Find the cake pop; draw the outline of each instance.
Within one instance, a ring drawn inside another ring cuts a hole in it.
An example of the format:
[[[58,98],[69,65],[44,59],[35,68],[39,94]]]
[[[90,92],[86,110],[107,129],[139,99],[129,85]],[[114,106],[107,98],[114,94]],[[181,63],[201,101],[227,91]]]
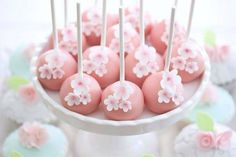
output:
[[[103,0],[103,16],[101,41],[101,45],[99,46],[94,46],[89,48],[85,51],[83,55],[84,57],[83,64],[84,62],[84,72],[91,75],[93,77],[97,80],[101,87],[102,88],[104,88],[111,84],[115,82],[119,79],[119,56],[110,49],[111,48],[106,47],[106,33],[107,29],[106,14],[106,5],[107,1]]]
[[[179,42],[174,43],[173,49],[173,53],[171,61],[171,68],[174,69],[178,70],[179,75],[181,76],[182,80],[184,83],[189,82],[198,78],[203,73],[205,68],[204,63],[204,59],[202,55],[201,56],[201,51],[203,51],[203,48],[202,48],[193,40],[189,38],[189,36],[191,28],[191,24],[193,15],[193,11],[195,2],[195,0],[192,0],[189,19],[187,32],[186,37],[181,40],[177,41]]]
[[[188,156],[195,157],[235,157],[236,155],[236,133],[231,129],[223,125],[214,122],[207,114],[203,113],[199,113],[197,119],[197,124],[192,124],[184,128],[181,132],[177,137],[175,141],[175,149],[176,157],[190,157]]]
[[[99,45],[101,40],[102,26],[102,15],[100,11],[97,6],[98,5],[94,5],[83,12],[82,16],[83,22],[83,32],[90,46]],[[108,14],[107,19],[108,17],[107,24],[108,28],[112,26],[117,23],[118,23],[117,16],[113,14]]]
[[[169,35],[169,26],[170,28],[169,21],[167,20],[163,20],[160,22],[154,22],[150,33],[149,40],[150,44],[157,50],[158,54],[159,52],[162,56],[166,51]],[[174,26],[175,32],[173,41],[174,43],[180,40],[185,37],[186,32],[184,28],[180,25],[178,24],[180,23],[175,22]],[[177,6],[178,0],[175,0],[175,1],[174,5]]]
[[[6,157],[53,157],[51,156],[60,157],[66,157],[68,152],[69,146],[68,140],[67,140],[65,135],[64,134],[60,129],[55,127],[51,125],[44,125],[36,122],[32,122],[30,123],[25,123],[18,129],[9,135],[6,139],[3,146],[3,156]]]
[[[62,84],[66,78],[72,75],[76,72],[76,62],[72,56],[70,54],[59,49],[58,44],[58,37],[56,31],[56,24],[54,8],[54,0],[51,0],[52,20],[53,25],[54,43],[55,48],[51,50],[50,50],[43,54],[39,56],[38,62],[37,65],[37,75],[40,82],[44,87],[50,90],[59,90]]]
[[[152,47],[145,44],[144,25],[144,13],[143,9],[144,5],[143,4],[143,0],[140,0],[140,35],[141,43],[137,50],[133,53],[128,54],[125,60],[126,64],[124,65],[126,65],[125,69],[126,69],[125,73],[126,79],[136,84],[141,88],[144,81],[150,74],[158,72],[162,70],[163,70],[164,65],[162,57],[157,53],[156,52],[155,48]]]
[[[77,55],[77,49],[76,28],[74,24],[68,24],[68,0],[64,0],[64,28],[60,29],[57,31],[58,35],[59,46],[63,51],[68,52],[76,59]],[[42,52],[48,51],[49,50],[53,48],[53,36],[51,35],[48,40],[47,44],[46,45],[43,49]],[[83,48],[83,52],[87,47],[87,42],[85,37],[83,34],[82,38]]]
[[[120,25],[120,79],[119,81],[112,84],[105,89],[102,94],[102,100],[101,104],[106,117],[113,120],[131,120],[135,119],[140,116],[143,111],[144,105],[144,100],[142,92],[138,86],[131,82],[125,80],[124,76],[125,72],[124,66],[124,33],[123,29],[124,25],[124,11],[123,7],[119,7]]]
[[[77,24],[78,32],[78,47],[80,48],[78,51],[78,74],[76,74],[66,79],[61,88],[60,93],[60,99],[64,107],[72,111],[82,114],[88,114],[96,110],[96,109],[100,102],[102,92],[98,82],[92,77],[86,74],[83,74],[83,65],[82,60],[83,62],[82,49],[82,31],[81,4],[77,3],[77,20],[78,26]]]
[[[178,106],[181,105],[184,99],[183,94],[183,86],[181,82],[181,77],[177,74],[177,70],[175,70],[169,71],[170,62],[172,47],[173,34],[175,14],[175,7],[172,7],[171,18],[170,28],[169,32],[170,36],[168,40],[168,43],[167,52],[164,71],[156,73],[151,75],[144,81],[142,89],[147,107],[152,111],[156,113],[161,114],[169,111],[172,110]]]

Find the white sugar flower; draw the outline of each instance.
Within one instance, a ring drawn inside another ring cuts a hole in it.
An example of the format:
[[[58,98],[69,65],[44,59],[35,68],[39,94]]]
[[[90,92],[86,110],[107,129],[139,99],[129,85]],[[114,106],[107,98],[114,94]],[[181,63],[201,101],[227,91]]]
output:
[[[75,79],[71,81],[71,87],[74,89],[75,93],[80,94],[83,92],[88,91],[89,88],[88,84],[89,86],[89,80],[87,79],[78,77],[78,78]]]
[[[48,80],[52,78],[52,69],[46,64],[44,65],[40,67],[39,66],[39,70],[38,68],[40,74],[40,78],[44,79],[48,79]]]
[[[191,74],[199,70],[199,67],[197,62],[188,62],[187,64],[186,62],[186,66],[185,70],[189,73]]]
[[[68,106],[70,106],[79,105],[80,103],[80,97],[74,93],[70,93],[63,99],[67,102]]]
[[[95,75],[96,73],[99,77],[103,77],[107,72],[107,69],[105,65],[103,64],[98,66],[97,66],[95,70]]]
[[[119,82],[115,84],[114,84],[112,88],[114,92],[114,96],[118,99],[127,100],[133,92],[133,88],[130,86],[131,85],[125,82],[121,83]]]
[[[175,57],[171,59],[171,62],[174,69],[184,70],[185,69],[186,61],[184,58],[179,56],[180,57]]]
[[[45,58],[46,62],[48,63],[49,67],[53,68],[57,68],[55,67],[59,68],[63,67],[66,59],[65,53],[64,55],[62,52],[58,52],[54,50],[48,54]]]
[[[102,51],[102,48],[99,52],[98,49],[91,49],[90,52],[89,57],[90,59],[95,65],[106,64],[108,63],[109,59],[106,52]]]
[[[104,101],[104,106],[105,104],[108,111],[117,110],[119,109],[119,100],[115,97],[113,95],[109,95]]]
[[[82,92],[80,95],[80,102],[84,105],[86,105],[91,102],[91,96],[89,92]]]
[[[55,69],[54,69],[52,73],[53,75],[53,79],[62,79],[65,73],[62,69],[58,68],[57,68]]]
[[[134,75],[135,73],[138,78],[142,78],[143,76],[147,76],[149,74],[149,70],[147,66],[147,65],[141,63],[137,63],[133,69]]]
[[[125,112],[129,112],[127,111],[132,110],[132,105],[130,101],[124,100],[126,101],[121,101],[119,105],[119,108],[123,110]]]
[[[87,74],[91,74],[95,69],[96,67],[92,61],[88,60],[83,60],[83,64],[84,68],[83,66],[83,71],[87,73]]]
[[[139,47],[135,53],[135,58],[140,62],[145,63],[152,62],[156,60],[156,50],[152,47],[150,47],[146,45]]]
[[[166,103],[169,103],[172,96],[171,93],[170,93],[166,90],[160,90],[158,93],[158,102],[160,103],[164,103],[162,102]]]

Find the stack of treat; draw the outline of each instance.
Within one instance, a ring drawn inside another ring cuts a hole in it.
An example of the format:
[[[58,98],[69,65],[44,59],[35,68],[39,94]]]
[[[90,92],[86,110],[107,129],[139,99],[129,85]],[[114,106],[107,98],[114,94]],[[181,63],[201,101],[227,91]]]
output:
[[[65,24],[65,28],[57,29],[55,13],[54,12],[54,1],[51,6],[53,33],[49,38],[48,42],[39,56],[37,64],[37,73],[38,79],[43,87],[48,90],[59,92],[61,102],[66,109],[84,115],[94,112],[98,109],[102,109],[106,117],[113,120],[130,120],[137,119],[143,112],[146,107],[151,111],[157,114],[162,114],[170,111],[181,105],[186,101],[184,97],[184,84],[188,84],[200,78],[205,69],[202,53],[203,49],[194,40],[190,38],[190,34],[194,5],[194,0],[192,2],[189,17],[189,24],[186,32],[184,28],[175,22],[175,10],[176,6],[172,6],[171,18],[160,22],[153,22],[152,18],[149,13],[145,12],[145,3],[141,0],[138,7],[130,8],[124,8],[121,0],[119,16],[108,14],[106,0],[102,0],[102,11],[95,8],[83,11],[80,4],[78,4],[77,13],[77,24]]]

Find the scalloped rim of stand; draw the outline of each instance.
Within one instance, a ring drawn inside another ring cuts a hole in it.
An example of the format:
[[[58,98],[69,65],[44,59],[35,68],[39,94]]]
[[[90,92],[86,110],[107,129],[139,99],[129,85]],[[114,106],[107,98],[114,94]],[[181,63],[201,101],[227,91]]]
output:
[[[38,57],[38,55],[41,49],[43,44],[40,44],[36,49],[37,53],[35,55],[32,59],[31,64],[31,69],[32,73],[33,83],[38,93],[42,98],[44,102],[52,111],[55,115],[59,116],[60,119],[65,121],[73,126],[90,132],[105,134],[114,135],[136,135],[145,133],[153,131],[156,129],[161,129],[181,119],[186,113],[188,111],[196,105],[196,103],[200,98],[206,87],[210,77],[210,71],[211,71],[209,59],[205,51],[202,49],[201,53],[205,61],[205,70],[202,76],[202,80],[196,92],[192,97],[192,98],[188,100],[180,106],[166,113],[151,117],[142,119],[125,121],[117,121],[105,119],[99,119],[76,113],[69,110],[60,105],[56,102],[47,94],[37,78],[36,71],[36,64]],[[76,127],[74,123],[78,123]],[[130,128],[135,126],[137,128]],[[116,127],[114,128],[111,127]]]

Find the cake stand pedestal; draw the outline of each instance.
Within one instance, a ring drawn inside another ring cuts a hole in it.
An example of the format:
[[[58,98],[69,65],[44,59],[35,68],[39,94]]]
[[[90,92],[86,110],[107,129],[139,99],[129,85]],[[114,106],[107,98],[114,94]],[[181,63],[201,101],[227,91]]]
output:
[[[99,109],[94,113],[87,116],[72,112],[63,107],[60,102],[59,93],[50,91],[43,88],[38,80],[36,73],[36,64],[38,59],[37,55],[33,57],[32,62],[31,69],[33,77],[33,83],[37,92],[42,99],[44,103],[59,119],[80,130],[77,134],[75,143],[76,157],[141,157],[146,154],[152,154],[158,157],[158,141],[157,134],[153,133],[153,131],[160,131],[174,124],[181,119],[198,103],[208,83],[210,76],[210,67],[209,60],[204,49],[201,53],[205,61],[205,70],[202,76],[198,79],[187,84],[184,84],[184,91],[185,102],[180,106],[173,110],[161,115],[157,115],[151,112],[146,109],[140,117],[139,119],[130,121],[116,121],[105,119],[103,112]],[[38,47],[38,53],[43,47]]]

